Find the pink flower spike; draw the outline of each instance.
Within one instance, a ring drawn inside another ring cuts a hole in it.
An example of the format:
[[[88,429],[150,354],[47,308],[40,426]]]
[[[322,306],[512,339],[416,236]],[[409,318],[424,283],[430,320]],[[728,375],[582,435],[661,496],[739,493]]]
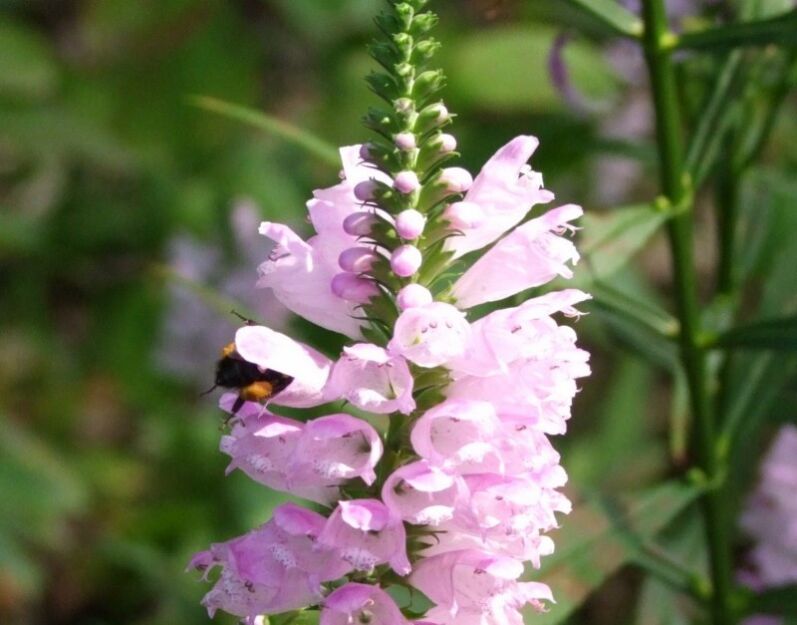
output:
[[[539,142],[534,136],[519,136],[500,149],[484,166],[473,182],[464,199],[479,205],[483,211],[485,218],[481,226],[465,232],[460,236],[450,238],[446,243],[446,249],[453,251],[455,258],[490,244],[522,220],[534,204],[550,202],[554,196],[542,188],[542,177],[528,168],[525,164],[537,147]]]
[[[308,422],[298,439],[292,466],[296,466],[289,476],[289,484],[337,483],[359,477],[367,484],[373,483],[376,478],[374,468],[381,457],[383,450],[382,441],[375,429],[365,421],[343,413],[339,413],[318,418]]]
[[[439,302],[432,302],[431,304],[410,308],[403,311],[396,322],[393,336],[387,348],[390,352],[404,356],[408,360],[422,367],[434,367],[442,365],[464,353],[469,338],[470,328],[463,313],[450,304]]]
[[[282,392],[275,396],[272,401],[280,405],[295,407],[311,407],[324,402],[323,390],[330,372],[332,361],[313,349],[296,341],[285,335],[274,331],[264,326],[244,326],[237,331],[235,337],[235,347],[241,357],[263,369],[271,369],[295,378],[292,383]]]
[[[390,263],[392,271],[397,275],[401,277],[409,277],[415,274],[421,266],[423,258],[419,249],[412,245],[406,244],[398,247],[394,250],[391,256]]]
[[[392,356],[383,348],[370,344],[361,343],[344,349],[344,353],[333,368],[327,388],[330,397],[342,397],[363,410],[380,414],[387,414],[398,411],[409,415],[415,408],[415,402],[413,398],[413,379],[406,361],[401,356]]]
[[[402,522],[381,501],[374,499],[339,501],[338,506],[329,518],[319,538],[319,544],[338,550],[342,558],[350,564],[353,569],[370,572],[379,564],[388,563],[398,575],[406,575],[411,569],[406,552],[406,533]]]
[[[416,173],[411,171],[402,171],[395,176],[394,183],[394,188],[404,195],[417,191],[420,187],[420,182]]]
[[[411,240],[415,239],[422,234],[426,223],[426,217],[421,213],[414,209],[406,209],[397,215],[395,222],[396,226],[396,230],[399,236],[404,239]]]
[[[450,475],[422,460],[400,467],[388,478],[382,490],[382,499],[390,509],[404,520],[415,525],[428,525],[435,526],[452,518],[455,508],[460,501],[466,499],[466,487],[461,477]]]
[[[463,168],[459,167],[444,168],[437,180],[437,184],[441,185],[450,193],[463,193],[469,190],[473,183],[473,179],[470,173]]]
[[[378,260],[379,256],[372,248],[360,246],[346,249],[339,255],[339,266],[344,272],[363,273],[370,271],[374,263]]]
[[[405,133],[400,133],[395,136],[394,140],[396,147],[403,151],[408,151],[416,149],[417,145],[416,137],[413,133],[407,132],[403,132]]]
[[[484,213],[479,205],[472,202],[462,201],[450,204],[444,211],[442,215],[444,219],[448,221],[455,230],[467,230],[480,227],[484,220]]]
[[[375,282],[351,272],[338,273],[333,277],[330,287],[332,293],[336,296],[342,299],[360,304],[365,304],[380,293],[379,289]]]
[[[377,586],[350,582],[332,592],[325,600],[320,617],[319,625],[342,625],[365,624],[369,623],[373,625],[410,625],[403,616],[393,600],[387,593]]]
[[[575,205],[564,205],[524,224],[500,241],[473,264],[453,286],[452,293],[457,300],[457,306],[466,309],[482,303],[501,300],[531,287],[547,283],[558,275],[567,278],[572,277],[572,272],[566,263],[576,263],[580,258],[573,243],[558,235],[570,226],[568,222],[582,215],[582,209]]]
[[[421,306],[425,306],[432,303],[433,297],[431,293],[427,288],[415,283],[411,283],[403,287],[397,294],[397,303],[400,310],[403,311],[407,309]]]

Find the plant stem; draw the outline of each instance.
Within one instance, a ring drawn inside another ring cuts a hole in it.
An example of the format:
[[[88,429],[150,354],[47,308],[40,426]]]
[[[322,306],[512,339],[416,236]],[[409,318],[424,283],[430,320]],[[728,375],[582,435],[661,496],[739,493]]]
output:
[[[663,0],[644,0],[643,11],[645,26],[644,43],[655,108],[657,142],[660,162],[660,181],[663,193],[673,205],[685,207],[668,222],[668,234],[673,266],[676,308],[681,330],[679,337],[680,356],[687,379],[694,425],[697,460],[710,483],[720,483],[722,470],[718,461],[713,420],[707,387],[705,355],[699,344],[700,318],[693,253],[693,215],[690,184],[684,169],[684,152],[673,62],[667,44],[673,37],[668,28]],[[712,579],[711,614],[714,625],[729,625],[732,621],[730,605],[730,580],[731,566],[725,506],[721,487],[708,490],[702,500]]]

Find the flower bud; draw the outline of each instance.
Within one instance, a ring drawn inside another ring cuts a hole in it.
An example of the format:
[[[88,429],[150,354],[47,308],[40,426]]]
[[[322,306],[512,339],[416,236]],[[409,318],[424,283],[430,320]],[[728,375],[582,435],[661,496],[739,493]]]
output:
[[[377,253],[371,248],[359,246],[346,249],[339,256],[339,266],[346,272],[362,273],[370,270],[379,257]]]
[[[394,186],[401,194],[408,194],[420,189],[420,182],[416,173],[411,171],[402,171],[396,175],[394,182]],[[355,196],[356,194],[356,186],[355,188]]]
[[[473,183],[473,179],[470,173],[463,168],[457,167],[453,167],[443,169],[438,179],[437,183],[444,186],[450,193],[463,193],[467,191]]]
[[[414,101],[410,98],[400,98],[394,101],[394,108],[397,112],[402,113],[409,113],[413,111],[415,106]]]
[[[418,248],[412,245],[401,245],[393,251],[390,262],[391,268],[395,274],[401,277],[408,277],[413,275],[420,267],[422,263],[422,256]]]
[[[400,150],[404,151],[408,151],[416,149],[417,145],[416,138],[414,134],[410,132],[404,132],[396,135],[394,139],[395,144]]]
[[[425,215],[414,209],[406,209],[397,216],[395,221],[396,231],[401,238],[410,240],[415,239],[423,232],[426,221]]]
[[[439,151],[445,154],[450,153],[456,150],[457,144],[456,138],[452,134],[444,133],[439,135],[436,142],[439,144]]]
[[[405,286],[397,293],[397,303],[400,310],[405,310],[411,308],[423,306],[432,303],[433,297],[430,291],[421,285],[413,283]]]
[[[360,147],[359,154],[360,158],[364,161],[369,162],[372,156],[371,149],[371,145],[368,143],[363,143]]]
[[[424,118],[435,122],[441,124],[450,120],[450,114],[446,106],[441,102],[437,102],[425,108],[421,112],[421,116]]]
[[[366,236],[370,234],[373,225],[377,223],[378,219],[373,213],[364,211],[360,211],[349,214],[343,221],[343,229],[345,233],[351,236]]]
[[[355,197],[362,202],[366,202],[374,199],[374,195],[378,185],[376,181],[370,178],[369,180],[363,181],[354,186],[354,193]]]
[[[451,226],[458,230],[466,230],[475,228],[482,224],[484,220],[484,212],[478,204],[466,201],[451,203],[445,210],[442,215],[444,219],[450,222]]]
[[[331,289],[334,294],[339,297],[346,300],[361,303],[366,303],[372,298],[379,294],[379,288],[373,281],[359,276],[354,273],[347,272],[338,274],[331,280]]]

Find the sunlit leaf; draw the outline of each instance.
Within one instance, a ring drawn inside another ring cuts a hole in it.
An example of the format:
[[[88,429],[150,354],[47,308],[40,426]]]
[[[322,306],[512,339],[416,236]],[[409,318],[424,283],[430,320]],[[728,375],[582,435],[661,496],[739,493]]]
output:
[[[699,488],[675,482],[670,482],[622,500],[606,496],[596,496],[576,505],[574,512],[562,523],[562,530],[555,536],[557,551],[543,561],[542,569],[532,575],[533,579],[545,582],[553,589],[557,603],[545,614],[529,616],[528,622],[549,625],[562,622],[604,581],[632,558],[640,541],[647,541],[663,529],[700,494]]]

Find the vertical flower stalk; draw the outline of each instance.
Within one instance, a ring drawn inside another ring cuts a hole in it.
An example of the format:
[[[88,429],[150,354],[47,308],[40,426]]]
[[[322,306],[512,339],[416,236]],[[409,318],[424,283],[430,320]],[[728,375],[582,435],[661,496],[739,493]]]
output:
[[[549,533],[571,506],[560,490],[568,479],[549,437],[565,433],[578,378],[589,375],[588,354],[577,347],[575,331],[553,319],[555,315],[578,316],[577,305],[590,297],[575,288],[549,293],[506,308],[499,302],[559,276],[568,278],[579,254],[566,236],[582,209],[569,204],[532,216],[529,211],[554,197],[527,163],[539,142],[532,136],[519,136],[497,151],[476,177],[448,163],[456,154],[456,139],[446,131],[453,117],[438,96],[444,82],[441,71],[427,67],[439,44],[429,36],[437,17],[424,9],[425,0],[395,1],[376,21],[385,38],[370,49],[382,69],[367,80],[386,106],[370,111],[364,120],[376,138],[365,145],[342,148],[343,180],[334,187],[316,191],[306,206],[316,235],[305,241],[285,225],[265,222],[259,231],[277,245],[260,270],[259,286],[270,288],[285,307],[315,323],[352,339],[335,363],[308,346],[263,326],[242,327],[235,336],[235,353],[244,360],[293,380],[265,406],[248,400],[237,413],[220,449],[231,457],[230,470],[239,469],[258,482],[318,504],[315,511],[285,503],[264,526],[196,555],[191,567],[205,571],[222,570],[204,602],[211,614],[218,608],[252,622],[260,615],[304,609],[319,610],[321,625],[360,623],[402,625],[415,618],[438,624],[521,624],[524,605],[543,611],[553,591],[542,583],[521,581],[526,561],[535,567],[555,548]],[[339,400],[368,413],[389,415],[385,432],[343,411],[305,422],[274,415],[272,406],[311,407]],[[422,612],[393,600],[400,586],[429,599]],[[478,318],[472,308],[493,301],[495,311]],[[240,400],[232,393],[222,397],[222,407],[230,412]]]

